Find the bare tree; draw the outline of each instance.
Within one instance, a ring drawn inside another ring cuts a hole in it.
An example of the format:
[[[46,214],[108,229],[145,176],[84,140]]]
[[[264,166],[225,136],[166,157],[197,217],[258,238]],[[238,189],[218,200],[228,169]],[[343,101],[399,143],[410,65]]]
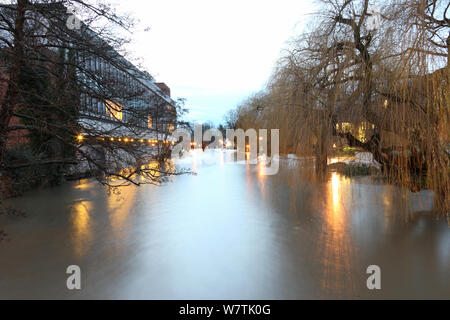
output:
[[[170,157],[170,134],[177,127],[180,113],[185,112],[182,103],[173,101],[156,86],[153,77],[148,73],[140,70],[124,58],[124,46],[131,40],[125,35],[133,30],[134,22],[130,17],[119,15],[109,6],[102,2],[96,4],[82,0],[40,1],[18,0],[0,4],[0,52],[2,64],[0,68],[0,154],[0,167],[3,183],[10,173],[16,170],[33,166],[59,166],[64,172],[82,164],[104,184],[112,186],[111,179],[120,180],[124,184],[158,183],[163,175],[178,174],[174,169],[162,164]],[[32,156],[25,159],[8,158],[8,149],[22,142],[26,145],[34,139],[38,141],[38,148],[32,152]],[[76,17],[70,10],[76,10]],[[158,165],[144,165],[153,162]]]

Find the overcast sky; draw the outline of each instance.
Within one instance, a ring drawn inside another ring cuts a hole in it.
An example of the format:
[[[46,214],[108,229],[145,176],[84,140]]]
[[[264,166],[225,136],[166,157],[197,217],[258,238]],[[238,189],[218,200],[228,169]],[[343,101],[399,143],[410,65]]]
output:
[[[269,1],[257,0],[229,0],[225,1],[205,0],[166,0],[162,1],[146,0],[130,0],[124,1],[114,0],[120,11],[129,12],[141,21],[141,31],[145,25],[150,26],[150,32],[138,32],[133,35],[134,43],[132,49],[136,55],[142,57],[144,65],[157,81],[164,82],[171,88],[173,98],[183,97],[187,99],[186,105],[190,110],[187,120],[204,122],[211,121],[217,124],[222,122],[224,114],[229,110],[234,108],[247,96],[263,87],[269,77],[286,41],[301,29],[311,10],[311,0],[275,0]]]

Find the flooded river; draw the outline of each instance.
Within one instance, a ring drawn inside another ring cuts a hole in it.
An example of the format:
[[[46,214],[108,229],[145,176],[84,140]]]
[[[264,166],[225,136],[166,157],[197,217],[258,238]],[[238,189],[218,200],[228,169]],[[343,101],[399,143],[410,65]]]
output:
[[[229,299],[390,298],[450,298],[450,228],[446,217],[437,218],[432,212],[432,193],[427,191],[413,194],[394,186],[375,181],[368,177],[348,178],[332,172],[324,181],[315,181],[307,174],[313,170],[307,167],[300,169],[298,160],[280,160],[280,173],[272,176],[262,176],[258,166],[234,163],[232,152],[211,151],[206,153],[197,152],[177,165],[191,167],[198,174],[177,176],[161,186],[125,187],[120,194],[109,195],[93,180],[68,183],[59,187],[32,192],[9,202],[28,213],[26,217],[0,216],[0,226],[8,235],[7,241],[0,242],[0,298],[127,299]],[[69,291],[66,287],[66,268],[70,265],[80,265],[82,290]],[[381,290],[367,290],[368,265],[378,265],[381,270]]]

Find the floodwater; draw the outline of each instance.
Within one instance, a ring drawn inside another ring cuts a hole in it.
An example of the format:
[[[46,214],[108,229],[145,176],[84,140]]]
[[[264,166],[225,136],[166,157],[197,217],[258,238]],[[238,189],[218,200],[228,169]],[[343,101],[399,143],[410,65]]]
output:
[[[432,192],[424,192],[413,194],[394,186],[375,181],[368,177],[348,178],[332,172],[322,181],[314,181],[309,167],[300,169],[298,160],[280,160],[280,173],[272,176],[262,176],[258,166],[232,162],[233,152],[210,151],[205,153],[195,152],[178,166],[190,166],[199,174],[178,176],[161,186],[126,187],[117,195],[107,195],[104,189],[91,180],[68,183],[60,187],[32,192],[11,201],[17,207],[27,212],[27,217],[0,216],[0,226],[8,235],[8,240],[0,242],[0,298],[125,299],[315,299],[319,298],[370,299],[429,298],[450,299],[450,231],[448,217],[438,217],[432,213]],[[81,290],[68,290],[66,286],[66,267],[77,264],[81,269]],[[369,290],[365,282],[369,276],[365,271],[369,265],[378,265],[381,270],[381,290]]]

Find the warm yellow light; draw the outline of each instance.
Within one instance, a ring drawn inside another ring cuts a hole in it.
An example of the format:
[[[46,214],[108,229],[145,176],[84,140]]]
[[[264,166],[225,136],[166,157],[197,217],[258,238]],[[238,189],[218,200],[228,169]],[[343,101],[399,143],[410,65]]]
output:
[[[120,137],[118,140],[120,143],[122,141]]]
[[[106,113],[112,118],[117,120],[121,120],[123,119],[122,106],[120,103],[117,103],[107,100],[105,102]]]
[[[263,137],[259,137],[259,140],[262,141],[263,139]]]
[[[124,141],[127,142],[128,142],[128,138],[125,138]]]
[[[140,142],[143,143],[145,141],[142,139],[140,139]]]
[[[336,144],[333,144],[333,148],[336,148]]]
[[[84,137],[82,136],[84,135],[78,135],[77,138],[79,141],[82,141]]]
[[[134,142],[134,139],[132,137],[131,142]]]
[[[148,117],[147,122],[148,128],[152,128],[152,118],[149,114]]]
[[[111,136],[110,141],[114,141],[114,137],[113,139]]]
[[[333,206],[336,208],[339,204],[339,195],[340,183],[338,175],[334,172],[332,175],[332,177],[331,184],[332,188]]]

